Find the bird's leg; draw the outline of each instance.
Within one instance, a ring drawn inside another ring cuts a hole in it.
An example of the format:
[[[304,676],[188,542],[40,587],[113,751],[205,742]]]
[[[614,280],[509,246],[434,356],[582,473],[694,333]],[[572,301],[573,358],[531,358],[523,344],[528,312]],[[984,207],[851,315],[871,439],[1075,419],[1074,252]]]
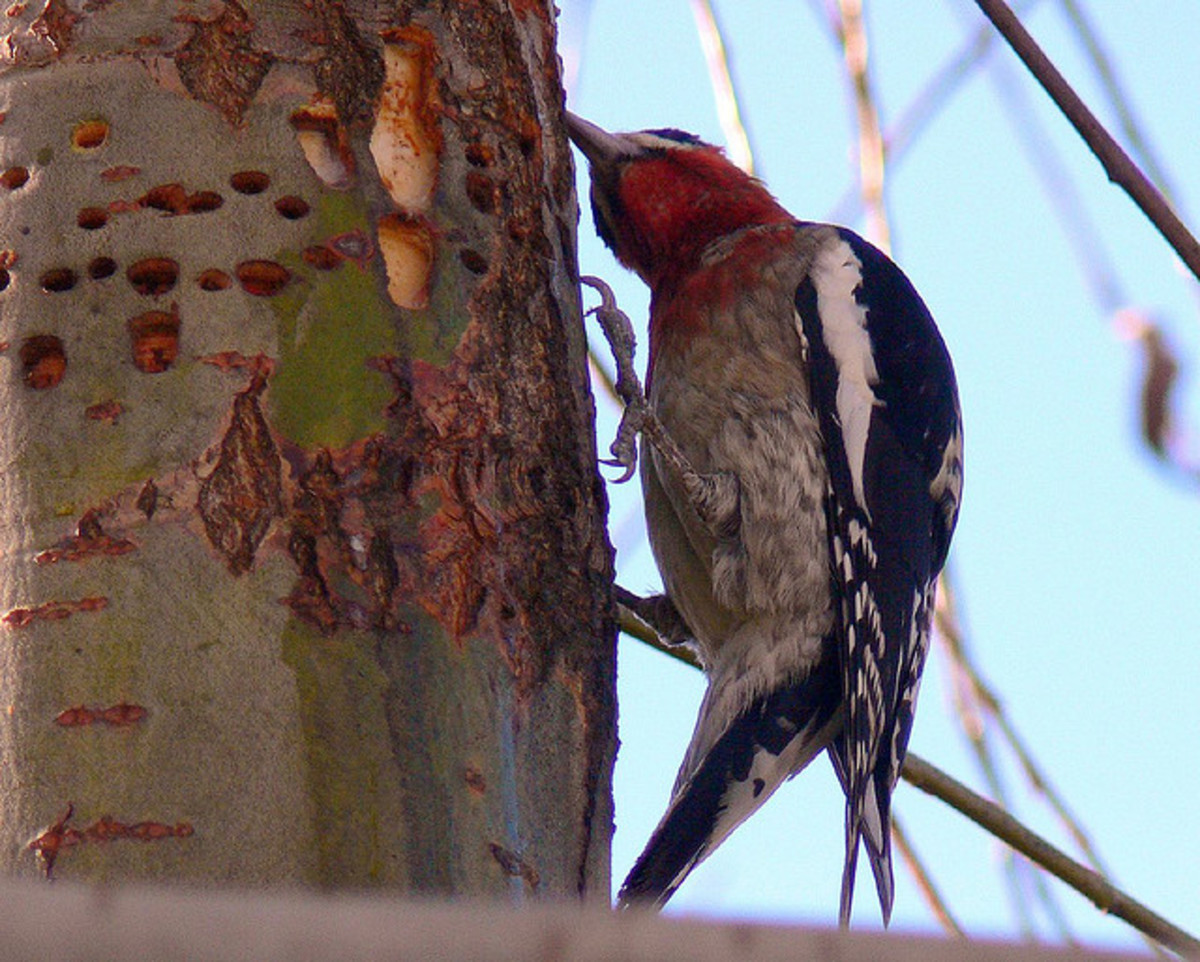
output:
[[[581,276],[580,282],[597,290],[601,297],[601,304],[585,313],[596,317],[612,350],[616,367],[615,393],[625,406],[615,439],[609,449],[614,458],[601,462],[624,468],[624,473],[615,481],[621,484],[633,476],[637,465],[636,435],[644,428],[645,420],[655,418],[649,411],[643,390],[634,365],[636,341],[631,324],[626,314],[618,308],[613,291],[604,281],[593,276]]]
[[[624,473],[615,482],[622,483],[632,477],[637,465],[636,435],[641,433],[680,481],[689,500],[701,519],[716,534],[726,534],[736,526],[739,515],[740,489],[735,475],[723,472],[703,475],[696,471],[656,415],[651,411],[634,366],[635,337],[628,317],[617,305],[612,289],[603,281],[593,276],[581,276],[581,282],[597,290],[601,297],[601,304],[586,313],[597,318],[613,352],[617,370],[615,391],[625,406],[615,439],[610,447],[613,458],[602,462],[624,468]]]
[[[614,599],[654,631],[662,642],[668,645],[677,645],[692,639],[693,634],[669,596],[661,594],[644,597],[635,594],[619,585],[614,584],[613,589]]]

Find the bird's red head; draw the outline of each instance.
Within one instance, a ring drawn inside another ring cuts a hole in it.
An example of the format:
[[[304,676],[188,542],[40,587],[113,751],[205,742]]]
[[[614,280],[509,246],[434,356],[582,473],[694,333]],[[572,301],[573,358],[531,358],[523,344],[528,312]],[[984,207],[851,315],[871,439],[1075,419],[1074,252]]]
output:
[[[757,180],[739,169],[725,157],[721,150],[681,131],[665,129],[618,134],[610,133],[568,112],[567,127],[571,139],[589,159],[592,182],[591,197],[597,230],[621,263],[637,272],[656,293],[676,283],[697,267],[704,251],[715,241],[738,230],[758,225],[790,222],[792,218]]]

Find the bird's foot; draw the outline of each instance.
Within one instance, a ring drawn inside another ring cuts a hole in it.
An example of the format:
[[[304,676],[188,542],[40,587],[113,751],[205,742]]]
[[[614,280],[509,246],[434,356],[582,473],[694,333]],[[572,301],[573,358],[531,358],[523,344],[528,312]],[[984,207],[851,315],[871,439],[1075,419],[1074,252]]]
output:
[[[692,632],[668,595],[661,594],[642,597],[614,583],[613,590],[615,600],[655,632],[662,642],[672,646],[684,643],[692,639]]]
[[[638,455],[636,440],[639,433],[653,446],[670,471],[681,481],[688,498],[702,520],[717,534],[723,533],[738,517],[739,486],[736,477],[725,472],[703,475],[696,471],[659,419],[651,410],[634,366],[636,340],[629,317],[617,306],[615,296],[607,283],[593,276],[582,276],[580,281],[600,293],[601,304],[586,313],[597,318],[612,350],[617,370],[615,391],[625,406],[615,439],[610,447],[612,458],[601,462],[623,468],[623,474],[615,480],[620,484],[630,479],[636,470]]]

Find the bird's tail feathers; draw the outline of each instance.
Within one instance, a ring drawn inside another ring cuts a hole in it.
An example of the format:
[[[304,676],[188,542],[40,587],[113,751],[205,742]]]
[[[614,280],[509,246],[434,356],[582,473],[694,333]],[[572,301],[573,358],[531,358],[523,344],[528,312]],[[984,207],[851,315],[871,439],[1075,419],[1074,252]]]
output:
[[[889,925],[894,899],[894,876],[890,840],[890,791],[878,792],[874,779],[869,779],[861,804],[856,806],[848,799],[846,811],[846,847],[840,900],[839,923],[842,928],[849,927],[860,838],[866,849],[877,891],[884,925]],[[845,784],[837,754],[831,751],[839,777]]]
[[[840,724],[841,680],[835,658],[823,659],[808,675],[779,690],[759,696],[737,715],[700,759],[690,747],[683,775],[676,787],[669,807],[619,891],[618,908],[636,903],[662,907],[695,866],[705,859],[736,827],[763,804],[782,782],[798,772],[829,743]],[[706,700],[692,742],[704,736]]]

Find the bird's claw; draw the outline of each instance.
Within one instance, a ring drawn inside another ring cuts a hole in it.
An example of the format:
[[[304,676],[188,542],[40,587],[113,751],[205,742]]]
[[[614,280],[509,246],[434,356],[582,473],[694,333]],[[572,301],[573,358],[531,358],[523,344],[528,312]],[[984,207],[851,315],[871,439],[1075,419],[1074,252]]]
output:
[[[633,357],[636,344],[632,326],[626,314],[618,308],[613,291],[604,281],[592,276],[581,276],[580,282],[600,292],[601,304],[585,313],[596,316],[612,349],[617,368],[615,391],[625,406],[610,452],[614,457],[602,463],[624,468],[623,473],[614,483],[627,482],[636,471],[638,459],[637,436],[641,433],[681,478],[692,479],[694,485],[702,485],[702,479],[698,476],[659,420],[650,409],[634,366]]]
[[[613,483],[625,483],[636,473],[638,454],[636,436],[642,430],[650,416],[640,381],[636,373],[633,360],[636,342],[632,326],[626,314],[618,308],[613,290],[602,280],[592,276],[581,276],[580,281],[600,293],[601,304],[585,312],[596,317],[613,352],[617,373],[614,390],[625,407],[615,438],[609,449],[614,458],[600,462],[625,469]]]
[[[600,459],[600,463],[606,466],[616,467],[620,467],[624,469],[621,475],[612,479],[613,483],[620,484],[627,482],[632,477],[636,470],[636,463],[629,463],[618,458]]]

